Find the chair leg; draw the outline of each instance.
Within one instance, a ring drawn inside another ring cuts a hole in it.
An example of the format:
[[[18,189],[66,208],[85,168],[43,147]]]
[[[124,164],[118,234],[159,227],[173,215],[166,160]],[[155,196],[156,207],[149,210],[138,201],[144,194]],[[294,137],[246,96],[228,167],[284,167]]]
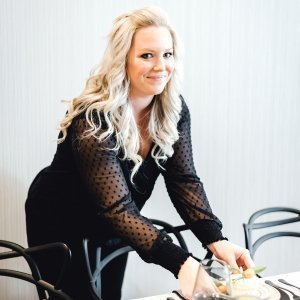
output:
[[[86,264],[88,276],[90,281],[90,292],[92,296],[95,300],[101,300],[101,275],[99,271],[98,276],[94,274],[96,272],[92,272],[91,263],[89,253],[89,241],[87,238],[83,238],[83,246],[84,256]],[[98,247],[96,252],[95,263],[95,268],[96,270],[100,269],[101,259],[101,249],[102,248]]]
[[[99,275],[98,273],[95,279],[94,277],[95,283],[95,289],[97,294],[101,299],[101,272],[99,272]],[[100,269],[101,261],[101,247],[98,247],[96,251],[96,253],[95,270]]]

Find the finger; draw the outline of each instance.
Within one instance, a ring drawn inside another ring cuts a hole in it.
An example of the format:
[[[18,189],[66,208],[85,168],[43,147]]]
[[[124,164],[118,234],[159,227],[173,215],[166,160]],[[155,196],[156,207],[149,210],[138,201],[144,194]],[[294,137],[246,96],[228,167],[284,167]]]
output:
[[[244,251],[241,257],[243,259],[244,263],[244,265],[248,268],[254,267],[255,265],[255,264],[250,255],[248,250]]]
[[[240,257],[241,261],[242,261],[242,265],[247,269],[255,266],[255,264],[252,259],[249,253],[249,251],[244,251]]]
[[[239,269],[239,267],[235,259],[233,257],[232,259],[228,259],[227,263],[228,263],[230,267],[235,269]]]

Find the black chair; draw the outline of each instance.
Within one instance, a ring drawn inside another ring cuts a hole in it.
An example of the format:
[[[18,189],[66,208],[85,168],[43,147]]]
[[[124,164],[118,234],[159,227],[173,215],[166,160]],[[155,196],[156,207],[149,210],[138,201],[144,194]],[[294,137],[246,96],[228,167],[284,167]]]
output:
[[[292,231],[277,231],[277,228],[273,232],[267,233],[262,235],[254,241],[253,238],[253,231],[256,230],[272,227],[278,227],[278,226],[298,222],[300,222],[300,210],[294,208],[284,207],[271,207],[259,210],[252,214],[248,222],[243,224],[246,248],[248,249],[252,258],[254,257],[255,253],[260,246],[265,242],[271,239],[279,237],[300,237],[300,232]],[[257,222],[257,219],[263,216],[272,213],[280,213],[285,216],[284,218],[279,218],[272,221]],[[287,213],[289,213],[290,217],[285,217]]]
[[[135,250],[131,246],[125,245],[120,245],[118,249],[117,249],[101,260],[101,246],[96,247],[95,261],[91,263],[91,259],[89,255],[89,244],[91,241],[87,238],[83,238],[83,249],[86,262],[87,269],[90,280],[90,292],[92,296],[95,300],[101,300],[101,272],[105,266],[111,262],[112,260],[121,255]],[[189,250],[184,239],[181,232],[190,229],[185,225],[173,226],[166,222],[159,220],[155,219],[151,219],[151,222],[155,225],[157,225],[159,229],[169,234],[173,234],[177,240],[180,247],[187,251]],[[204,259],[212,258],[213,255],[212,252],[208,251]],[[96,266],[93,269],[92,265]]]
[[[10,277],[26,281],[31,283],[36,286],[38,295],[40,300],[49,299],[49,297],[54,297],[54,299],[71,300],[69,296],[60,290],[61,284],[64,274],[68,267],[70,263],[71,259],[71,251],[65,244],[61,243],[51,243],[39,246],[26,248],[23,247],[18,244],[8,241],[0,240],[0,247],[10,249],[10,251],[2,252],[0,254],[0,260],[8,259],[18,257],[23,257],[26,261],[30,269],[31,274],[14,270],[0,268],[0,276]],[[33,254],[51,250],[52,249],[58,249],[63,255],[63,264],[62,268],[55,285],[50,284],[42,279],[38,266],[35,261],[31,255]]]

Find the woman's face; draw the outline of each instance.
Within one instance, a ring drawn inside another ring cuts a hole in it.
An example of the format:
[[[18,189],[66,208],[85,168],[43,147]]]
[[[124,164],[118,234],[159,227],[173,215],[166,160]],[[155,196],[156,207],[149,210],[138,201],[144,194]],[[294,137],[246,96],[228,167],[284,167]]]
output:
[[[171,76],[174,69],[173,44],[171,35],[168,29],[164,27],[149,26],[149,27],[142,28],[136,31],[128,56],[127,63],[127,71],[130,81],[130,86],[129,97],[131,100],[143,98],[147,98],[152,99],[154,95],[160,94],[164,89]]]

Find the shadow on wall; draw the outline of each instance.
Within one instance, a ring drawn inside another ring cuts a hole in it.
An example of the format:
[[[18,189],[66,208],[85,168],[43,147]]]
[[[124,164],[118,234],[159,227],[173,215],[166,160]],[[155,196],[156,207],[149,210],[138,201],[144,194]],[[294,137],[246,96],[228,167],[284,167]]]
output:
[[[25,213],[24,206],[28,187],[25,185],[24,181],[20,180],[21,175],[16,176],[11,172],[1,169],[0,172],[0,239],[15,242],[25,247],[27,246],[26,230],[25,223]],[[0,299],[13,300],[13,299],[34,300],[34,295],[36,294],[35,289],[31,284],[16,279],[0,277]],[[28,272],[29,270],[28,266],[23,258],[17,258],[9,260],[0,261],[0,268],[3,267]],[[6,251],[6,249],[1,248],[0,251]]]
[[[28,187],[16,176],[9,172],[1,168],[0,173],[0,238],[3,239],[10,240],[21,244],[27,246],[26,234],[25,221],[25,213],[24,206]]]

